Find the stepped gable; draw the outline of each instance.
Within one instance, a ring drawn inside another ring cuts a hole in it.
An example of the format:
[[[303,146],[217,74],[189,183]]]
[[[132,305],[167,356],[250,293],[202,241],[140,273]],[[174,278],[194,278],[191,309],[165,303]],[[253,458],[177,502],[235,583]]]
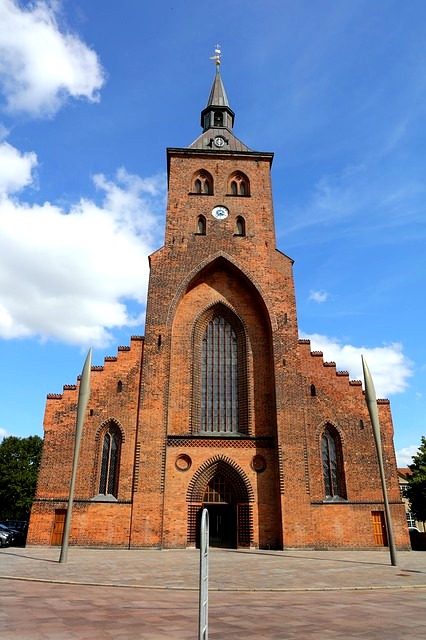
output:
[[[131,352],[132,348],[132,343],[144,342],[144,337],[140,335],[131,336],[131,341],[130,345],[120,346],[117,349],[117,356],[104,356],[104,365],[91,365],[91,372],[97,374],[105,371],[105,365],[111,365],[120,361],[121,353]],[[46,397],[49,400],[59,400],[63,398],[64,392],[73,392],[77,391],[78,385],[74,384],[63,384],[63,393],[48,393]],[[81,380],[81,374],[77,376],[77,382]]]
[[[349,379],[349,371],[336,370],[336,363],[331,361],[323,361],[323,352],[318,350],[314,351],[310,350],[311,341],[308,339],[299,339],[298,344],[300,348],[300,352],[305,361],[309,363],[309,358],[312,365],[314,366],[310,366],[306,375],[311,374],[315,376],[320,376],[320,381],[312,380],[311,382],[320,388],[322,380],[342,379],[347,380],[348,386],[353,388],[362,387],[362,381]],[[389,399],[377,399],[377,404],[390,404]],[[323,369],[329,370],[326,373]]]

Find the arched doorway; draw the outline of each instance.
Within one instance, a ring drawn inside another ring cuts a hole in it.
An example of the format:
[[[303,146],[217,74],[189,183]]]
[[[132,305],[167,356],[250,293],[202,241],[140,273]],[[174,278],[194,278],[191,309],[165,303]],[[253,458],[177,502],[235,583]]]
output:
[[[203,508],[207,508],[209,512],[210,546],[215,546],[229,548],[238,548],[251,547],[253,534],[251,503],[255,499],[250,482],[242,469],[232,460],[224,456],[216,456],[201,465],[190,482],[187,495],[188,504],[188,546],[199,546],[199,538],[201,515]]]
[[[236,514],[235,493],[230,482],[220,473],[214,476],[207,485],[204,492],[203,499],[202,508],[207,508],[209,515],[209,524],[210,546],[217,547],[236,548],[237,544],[237,527]]]

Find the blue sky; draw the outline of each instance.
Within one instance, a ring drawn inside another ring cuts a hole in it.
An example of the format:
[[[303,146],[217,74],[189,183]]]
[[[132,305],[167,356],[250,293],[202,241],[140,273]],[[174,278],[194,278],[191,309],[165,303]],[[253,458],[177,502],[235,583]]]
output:
[[[426,3],[422,0],[365,0],[228,0],[204,1],[76,0],[21,2],[0,0],[0,381],[0,435],[41,435],[46,393],[61,393],[63,384],[74,384],[89,346],[94,346],[93,364],[99,365],[133,334],[142,334],[148,271],[147,255],[162,244],[165,212],[165,147],[186,147],[200,134],[199,119],[213,81],[214,65],[209,59],[217,42],[222,47],[222,76],[236,119],[234,133],[254,150],[274,152],[273,181],[278,249],[293,257],[300,333],[353,378],[361,379],[361,352],[366,356],[379,396],[391,398],[399,465],[407,464],[426,431],[425,255],[426,223]]]

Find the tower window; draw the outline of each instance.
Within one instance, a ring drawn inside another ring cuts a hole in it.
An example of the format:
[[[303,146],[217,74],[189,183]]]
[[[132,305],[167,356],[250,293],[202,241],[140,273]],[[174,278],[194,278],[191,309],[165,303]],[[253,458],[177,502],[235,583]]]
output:
[[[245,226],[245,221],[243,217],[242,216],[238,216],[236,220],[236,230],[235,235],[240,236],[244,236],[246,235]]]
[[[235,196],[246,196],[250,195],[249,181],[246,175],[241,172],[236,172],[229,178],[229,194]]]
[[[102,453],[99,494],[118,496],[118,476],[121,441],[121,434],[117,426],[112,425],[108,429],[104,437]]]
[[[223,125],[223,113],[221,112],[216,112],[218,111],[214,112],[214,126],[217,127],[222,127]]]
[[[213,180],[211,175],[206,172],[198,172],[193,178],[192,193],[199,194],[208,195],[213,194]]]
[[[316,395],[316,388],[314,384],[311,384],[310,387],[310,395],[313,397],[317,396]]]
[[[206,219],[204,215],[200,215],[197,220],[197,234],[200,235],[206,235]]]
[[[123,384],[121,380],[117,382],[117,393],[121,393],[122,392]]]
[[[321,439],[323,472],[325,491],[325,496],[326,500],[339,498],[346,499],[346,492],[344,475],[342,450],[340,437],[337,431],[334,427],[328,426],[324,431]]]

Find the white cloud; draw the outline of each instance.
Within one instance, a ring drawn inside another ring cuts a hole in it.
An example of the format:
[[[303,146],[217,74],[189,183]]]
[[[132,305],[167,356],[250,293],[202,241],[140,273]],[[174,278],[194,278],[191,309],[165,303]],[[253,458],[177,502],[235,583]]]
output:
[[[66,210],[47,202],[42,205],[31,205],[3,194],[0,201],[0,338],[7,339],[36,336],[46,339],[52,338],[73,344],[104,346],[111,338],[111,330],[115,327],[131,327],[141,322],[140,309],[135,317],[129,310],[127,302],[132,300],[141,305],[145,303],[148,275],[148,256],[157,243],[158,212],[164,208],[165,179],[163,175],[144,179],[128,173],[121,167],[112,181],[101,175],[94,176],[94,182],[104,195],[101,206],[90,200],[83,199]],[[22,171],[21,184],[27,184],[28,180]]]
[[[0,194],[13,193],[32,183],[33,179],[32,172],[37,164],[37,155],[33,152],[25,153],[21,153],[15,148],[6,142],[0,143]]]
[[[411,445],[408,447],[403,448],[396,452],[397,462],[397,466],[403,468],[407,467],[408,465],[412,464],[412,457],[417,454],[418,450],[418,445]]]
[[[323,303],[324,302],[329,298],[329,294],[327,292],[323,291],[322,290],[318,291],[311,290],[309,296],[309,300],[311,300],[319,304]]]
[[[24,8],[15,0],[0,0],[0,82],[9,112],[22,112],[37,116],[54,114],[69,96],[96,102],[99,98],[99,91],[104,82],[104,73],[95,52],[91,49],[74,34],[61,31],[57,21],[58,3],[51,0],[39,0]]]
[[[309,335],[302,333],[300,337],[311,340],[311,350],[323,351],[325,361],[336,361],[337,369],[348,371],[353,379],[363,380],[361,358],[361,354],[364,355],[372,375],[377,397],[386,398],[391,395],[405,391],[408,385],[408,378],[413,375],[412,363],[403,353],[403,349],[401,343],[393,343],[371,348],[359,347],[348,344],[342,344],[338,339],[316,334]]]
[[[3,438],[8,437],[9,434],[8,433],[6,430],[0,427],[0,442]]]

